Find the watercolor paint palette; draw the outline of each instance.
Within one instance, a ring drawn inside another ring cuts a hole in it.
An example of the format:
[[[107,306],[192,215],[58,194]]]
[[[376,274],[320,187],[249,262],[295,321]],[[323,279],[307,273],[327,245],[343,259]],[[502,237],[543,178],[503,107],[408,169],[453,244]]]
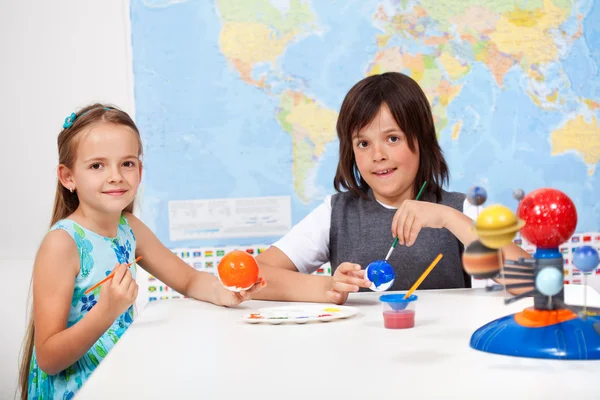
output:
[[[243,316],[242,321],[249,323],[264,323],[276,325],[286,323],[302,324],[314,321],[327,322],[334,320],[348,318],[357,314],[359,310],[355,307],[327,305],[303,305],[301,306],[289,306],[264,308],[252,313]]]

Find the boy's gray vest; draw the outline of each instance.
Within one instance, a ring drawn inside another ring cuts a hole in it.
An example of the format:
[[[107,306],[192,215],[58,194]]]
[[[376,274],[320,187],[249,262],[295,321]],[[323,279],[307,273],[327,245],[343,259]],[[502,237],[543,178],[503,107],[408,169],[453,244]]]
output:
[[[342,262],[358,263],[364,270],[370,262],[385,258],[394,240],[391,231],[391,224],[396,210],[386,208],[377,202],[370,191],[368,199],[358,198],[348,192],[338,193],[332,196],[332,207],[330,237],[330,261],[333,273]],[[396,280],[390,290],[408,290],[439,253],[443,253],[443,257],[438,264],[422,283],[418,289],[434,289],[471,287],[470,277],[463,271],[461,259],[464,247],[460,241],[447,229],[422,228],[413,246],[397,245],[388,261],[396,271]],[[442,191],[442,199],[440,203],[462,212],[465,195],[460,193]],[[427,192],[419,201],[435,202],[435,196]]]

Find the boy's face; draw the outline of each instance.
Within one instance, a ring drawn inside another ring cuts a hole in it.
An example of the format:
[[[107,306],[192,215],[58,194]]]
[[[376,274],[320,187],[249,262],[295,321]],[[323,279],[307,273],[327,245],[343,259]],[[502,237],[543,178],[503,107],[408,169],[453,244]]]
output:
[[[413,183],[419,167],[419,159],[418,146],[415,153],[410,150],[406,137],[392,116],[387,105],[383,105],[379,112],[369,124],[359,131],[353,139],[353,149],[357,166],[362,177],[371,188],[376,199],[387,205],[399,207],[404,200],[413,198]]]
[[[80,204],[99,212],[113,214],[121,213],[134,199],[141,180],[141,162],[138,157],[139,151],[139,144],[135,133],[125,126],[107,123],[93,125],[87,132],[82,132],[78,145],[75,163],[70,172],[71,181],[77,192]]]

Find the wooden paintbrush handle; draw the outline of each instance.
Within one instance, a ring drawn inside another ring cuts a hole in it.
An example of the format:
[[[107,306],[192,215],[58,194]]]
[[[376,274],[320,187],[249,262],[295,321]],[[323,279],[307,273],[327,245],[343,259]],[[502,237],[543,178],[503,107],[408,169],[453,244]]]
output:
[[[85,291],[84,294],[87,294],[95,289],[104,283],[113,278],[115,271],[114,269],[108,276],[97,283]],[[131,266],[132,264],[138,262],[141,258],[142,260],[142,256],[139,256],[139,257],[135,259],[133,263],[131,263],[127,264],[127,267]]]

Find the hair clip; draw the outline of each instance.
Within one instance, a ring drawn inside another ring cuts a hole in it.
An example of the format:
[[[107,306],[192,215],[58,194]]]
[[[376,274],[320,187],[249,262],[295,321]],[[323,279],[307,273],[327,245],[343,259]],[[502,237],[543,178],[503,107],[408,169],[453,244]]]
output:
[[[70,115],[66,118],[64,123],[63,126],[64,129],[68,128],[72,126],[76,118],[77,117],[75,113],[71,113],[71,115]]]
[[[66,129],[72,126],[75,121],[77,117],[78,116],[74,113],[71,113],[65,120],[64,125],[63,123],[63,128]],[[91,109],[81,114],[80,117],[93,110],[94,109]],[[112,109],[108,107],[104,107],[104,110],[108,111]]]

